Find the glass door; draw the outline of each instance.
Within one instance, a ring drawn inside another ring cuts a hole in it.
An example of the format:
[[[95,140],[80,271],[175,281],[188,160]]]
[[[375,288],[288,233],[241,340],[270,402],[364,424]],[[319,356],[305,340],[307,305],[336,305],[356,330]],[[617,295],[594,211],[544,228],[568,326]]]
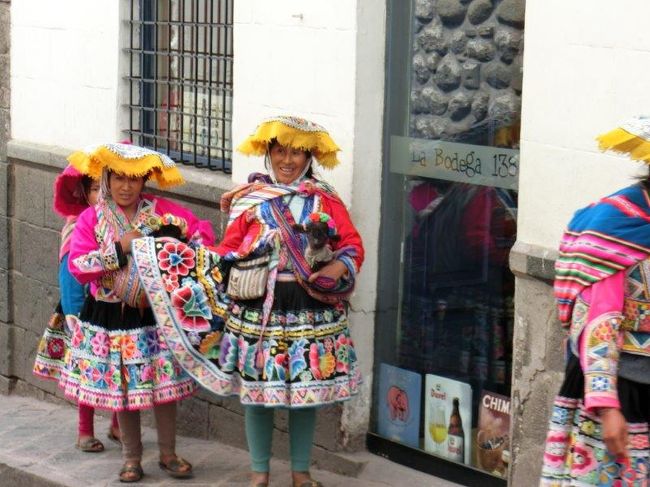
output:
[[[510,1],[439,2],[416,0],[410,2],[388,1],[387,73],[384,174],[382,192],[380,276],[375,347],[373,425],[368,446],[384,455],[410,458],[406,463],[462,482],[502,485],[509,465],[509,404],[512,349],[514,277],[508,267],[508,254],[516,238],[517,195],[523,39],[523,19]]]

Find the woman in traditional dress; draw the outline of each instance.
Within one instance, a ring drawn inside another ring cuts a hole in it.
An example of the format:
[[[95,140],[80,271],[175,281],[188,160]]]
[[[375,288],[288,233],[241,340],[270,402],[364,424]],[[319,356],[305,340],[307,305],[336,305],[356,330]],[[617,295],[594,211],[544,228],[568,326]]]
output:
[[[99,191],[99,182],[84,174],[69,165],[56,178],[53,190],[53,210],[66,220],[61,233],[61,244],[59,250],[59,272],[58,276],[60,295],[60,301],[47,326],[38,347],[33,372],[38,377],[59,381],[60,386],[65,384],[67,368],[70,364],[69,342],[70,334],[65,322],[65,315],[79,316],[86,294],[86,287],[78,283],[68,270],[68,261],[71,238],[78,215],[87,208],[96,204]],[[78,431],[76,447],[84,452],[104,452],[104,444],[94,435],[94,408],[79,403],[78,408]],[[119,443],[119,428],[116,414],[113,414],[107,437]]]
[[[143,474],[141,466],[142,448],[140,425],[140,409],[153,408],[156,419],[161,468],[173,477],[185,478],[191,475],[192,466],[175,453],[176,402],[194,393],[197,384],[177,363],[157,329],[155,320],[130,263],[131,241],[170,223],[182,228],[187,239],[211,245],[214,239],[210,223],[199,220],[187,209],[160,197],[142,193],[146,179],[152,178],[163,188],[182,183],[183,179],[178,169],[168,156],[148,149],[126,144],[105,144],[72,154],[68,159],[77,169],[100,180],[101,188],[98,203],[79,214],[70,245],[69,270],[80,283],[90,283],[90,291],[78,319],[72,320],[72,347],[73,369],[68,375],[65,386],[65,395],[85,405],[117,412],[122,436],[124,466],[119,475],[122,482],[134,482],[140,480]]]
[[[556,265],[555,291],[561,322],[569,327],[569,349],[564,382],[554,404],[546,445],[541,482],[542,486],[648,486],[650,395],[650,176],[641,181],[578,211],[570,222],[560,245],[560,255]],[[634,159],[650,163],[650,118],[637,118],[610,132],[599,137],[600,147],[628,154]]]
[[[335,154],[339,149],[323,127],[296,117],[276,117],[264,121],[238,149],[245,154],[264,155],[269,174],[252,173],[248,183],[224,195],[222,209],[230,214],[223,241],[215,248],[194,247],[198,259],[188,278],[176,279],[165,246],[152,239],[139,239],[134,247],[134,255],[143,284],[147,290],[158,322],[179,363],[207,389],[221,395],[237,395],[244,406],[246,433],[251,458],[252,486],[268,486],[274,409],[280,407],[289,409],[290,453],[293,485],[300,487],[321,486],[309,474],[312,443],[318,406],[346,400],[358,392],[360,377],[348,325],[346,302],[350,296],[364,256],[362,242],[343,203],[331,186],[315,177],[314,164],[333,168],[338,162]],[[318,263],[312,269],[307,262],[308,237],[297,229],[309,221],[325,223],[330,237],[331,261]],[[220,326],[217,317],[223,318],[225,325]],[[187,303],[202,303],[190,308]]]

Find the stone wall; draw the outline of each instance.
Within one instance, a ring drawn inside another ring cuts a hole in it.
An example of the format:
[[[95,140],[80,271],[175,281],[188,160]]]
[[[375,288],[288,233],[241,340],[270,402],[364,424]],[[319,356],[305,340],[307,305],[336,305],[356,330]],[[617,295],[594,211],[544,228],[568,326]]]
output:
[[[511,251],[510,266],[516,277],[515,308],[515,324],[513,350],[512,421],[511,427],[512,455],[509,484],[513,486],[537,485],[541,471],[548,421],[553,400],[559,389],[564,374],[564,357],[562,351],[562,341],[565,335],[558,321],[552,285],[554,274],[554,263],[558,253],[540,247],[517,242]]]
[[[460,137],[467,142],[493,144],[484,138],[490,129],[510,125],[518,121],[521,107],[524,11],[525,0],[415,0],[410,116],[410,134],[415,137],[453,141]]]
[[[12,320],[10,305],[11,300],[9,283],[10,255],[10,230],[8,217],[9,205],[8,185],[9,175],[7,160],[7,144],[10,134],[10,9],[10,2],[6,0],[0,0],[0,393],[8,393],[15,383],[12,379],[10,343],[11,338],[9,325]]]

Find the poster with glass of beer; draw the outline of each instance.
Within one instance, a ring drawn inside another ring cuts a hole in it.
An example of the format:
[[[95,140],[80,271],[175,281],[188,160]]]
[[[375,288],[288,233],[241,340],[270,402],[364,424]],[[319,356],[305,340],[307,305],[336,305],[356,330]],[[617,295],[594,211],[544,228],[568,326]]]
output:
[[[471,454],[471,426],[472,422],[471,405],[472,393],[471,386],[466,383],[427,373],[425,381],[425,450],[447,459],[461,463],[470,464]]]
[[[494,475],[506,477],[510,458],[510,443],[509,439],[510,417],[510,397],[483,390],[479,404],[476,460],[478,467]]]

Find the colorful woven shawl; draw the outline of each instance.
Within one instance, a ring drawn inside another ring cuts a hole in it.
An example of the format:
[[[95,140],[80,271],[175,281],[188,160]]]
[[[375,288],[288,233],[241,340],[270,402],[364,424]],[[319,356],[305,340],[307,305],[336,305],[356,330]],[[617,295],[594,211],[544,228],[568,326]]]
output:
[[[636,184],[620,191],[576,212],[562,238],[559,249],[560,254],[555,266],[555,281],[554,288],[558,306],[559,319],[566,327],[570,322],[575,300],[584,289],[601,280],[627,268],[650,256],[650,201],[647,193],[642,184]]]

